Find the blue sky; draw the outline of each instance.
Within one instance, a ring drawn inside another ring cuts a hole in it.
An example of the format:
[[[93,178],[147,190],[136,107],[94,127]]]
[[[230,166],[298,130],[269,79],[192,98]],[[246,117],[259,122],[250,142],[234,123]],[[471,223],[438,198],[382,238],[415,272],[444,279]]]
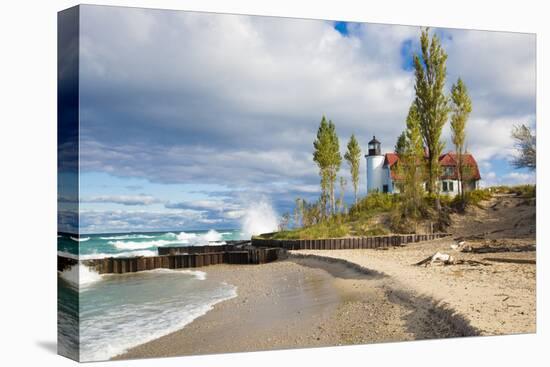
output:
[[[374,134],[380,140],[384,151],[391,151],[398,135],[403,130],[406,114],[413,97],[412,55],[418,51],[419,27],[244,16],[93,6],[82,6],[80,53],[80,205],[81,233],[96,232],[238,228],[246,209],[260,201],[269,202],[279,215],[292,209],[294,199],[298,197],[314,200],[318,195],[318,172],[312,161],[312,143],[322,114],[335,121],[342,151],[350,135],[355,134],[363,148]],[[468,128],[467,146],[479,162],[484,185],[535,182],[534,172],[513,170],[508,162],[514,152],[509,130],[516,123],[535,124],[535,36],[525,34],[435,29],[448,53],[448,88],[460,75],[469,89],[474,105]],[[365,162],[361,168],[360,195],[365,193]],[[447,126],[442,135],[450,150],[450,132]],[[345,163],[340,173],[349,179]]]

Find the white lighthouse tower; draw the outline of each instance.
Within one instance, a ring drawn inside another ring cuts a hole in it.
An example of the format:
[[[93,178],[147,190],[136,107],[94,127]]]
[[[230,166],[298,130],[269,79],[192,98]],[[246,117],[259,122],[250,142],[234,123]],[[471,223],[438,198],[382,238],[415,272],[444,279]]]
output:
[[[384,157],[381,153],[381,143],[373,135],[373,139],[368,143],[368,153],[365,157],[367,162],[367,193],[374,192],[387,192],[387,188],[384,188],[385,178],[383,164],[384,166]]]

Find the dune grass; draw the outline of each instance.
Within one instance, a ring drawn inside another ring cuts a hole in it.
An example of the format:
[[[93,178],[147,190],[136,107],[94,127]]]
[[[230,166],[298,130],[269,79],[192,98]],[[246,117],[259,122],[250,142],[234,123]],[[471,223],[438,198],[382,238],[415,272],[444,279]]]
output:
[[[263,235],[262,238],[283,239],[307,239],[338,238],[352,236],[373,236],[394,233],[413,233],[409,224],[404,228],[395,223],[395,218],[399,217],[400,203],[400,197],[396,194],[373,193],[359,200],[357,204],[352,206],[348,212],[335,214],[324,220],[310,226],[286,230]],[[536,194],[536,185],[520,185],[518,186],[500,186],[474,190],[467,192],[465,206],[480,206],[482,202],[488,200],[495,194],[513,194],[525,198],[533,198]],[[460,211],[464,206],[459,196],[451,197],[441,195],[440,200],[444,213]],[[437,213],[433,210],[427,210],[425,220],[436,220],[442,213]],[[433,197],[425,196],[425,207],[430,208],[434,207]],[[430,218],[430,212],[434,217]]]

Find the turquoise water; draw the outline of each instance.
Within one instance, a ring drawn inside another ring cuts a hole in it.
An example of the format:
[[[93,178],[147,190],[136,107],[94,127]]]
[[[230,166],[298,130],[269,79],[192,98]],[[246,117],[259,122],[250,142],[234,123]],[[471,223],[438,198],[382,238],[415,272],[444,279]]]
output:
[[[82,361],[106,360],[133,347],[180,329],[212,308],[214,304],[236,296],[237,287],[224,283],[210,281],[206,271],[157,269],[140,273],[100,275],[80,264],[58,273],[58,347],[60,354]],[[158,247],[172,245],[198,245],[219,244],[225,241],[243,239],[240,230],[211,230],[205,231],[105,234],[81,235],[79,241],[63,234],[58,237],[58,254],[80,259],[100,258],[112,256],[156,256]]]
[[[115,256],[154,256],[158,254],[157,251],[158,247],[179,245],[184,246],[194,246],[214,244],[219,244],[231,240],[239,240],[244,238],[244,234],[239,230],[222,230],[215,230],[189,231],[134,233],[98,234],[80,235],[79,238],[65,234],[58,235],[58,254],[73,257],[77,254],[81,260],[93,258],[99,258]]]

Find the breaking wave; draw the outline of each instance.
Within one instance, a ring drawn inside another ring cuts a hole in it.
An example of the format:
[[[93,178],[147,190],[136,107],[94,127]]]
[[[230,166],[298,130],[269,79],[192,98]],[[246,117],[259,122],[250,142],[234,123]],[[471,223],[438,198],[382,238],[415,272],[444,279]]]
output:
[[[82,264],[79,263],[66,269],[60,273],[61,278],[70,283],[74,287],[78,288],[80,290],[85,290],[89,286],[94,283],[101,280],[102,276],[97,272]]]
[[[272,206],[265,200],[263,200],[252,205],[245,211],[245,214],[242,220],[242,232],[248,239],[252,236],[276,231],[278,228],[278,218],[276,213]]]
[[[93,361],[106,360],[122,353],[133,347],[158,338],[180,329],[213,308],[215,304],[234,297],[238,294],[236,287],[206,280],[204,272],[196,271],[179,271],[162,269],[143,272],[126,277],[122,284],[119,278],[109,277],[83,294],[86,302],[81,301],[82,308],[80,322],[80,352],[81,361]],[[104,295],[115,291],[121,297],[105,299]]]
[[[150,241],[132,241],[122,240],[110,241],[107,243],[121,250],[136,250],[160,247],[170,245],[178,245],[203,246],[208,245],[213,242],[219,243],[222,242],[222,234],[214,230],[210,230],[204,234],[181,232],[177,235],[172,233],[163,235],[166,237],[172,237],[175,239],[158,239]]]
[[[140,241],[128,241],[119,240],[115,241],[111,241],[107,243],[119,249],[124,250],[134,250],[145,249],[155,247],[161,247],[170,244],[174,244],[177,242],[166,240]]]
[[[100,239],[107,240],[116,240],[135,239],[149,239],[157,237],[153,235],[133,234],[129,234],[127,235],[121,235],[113,236],[99,237]]]
[[[90,238],[90,237],[77,238],[77,237],[70,236],[70,239],[77,242],[85,242],[91,239]]]
[[[61,256],[77,260],[83,260],[100,259],[112,257],[116,258],[117,257],[135,257],[144,256],[142,257],[156,256],[158,255],[157,251],[149,250],[141,250],[139,251],[129,251],[114,253],[100,253],[82,254],[78,255],[63,251],[58,251],[58,255]]]

